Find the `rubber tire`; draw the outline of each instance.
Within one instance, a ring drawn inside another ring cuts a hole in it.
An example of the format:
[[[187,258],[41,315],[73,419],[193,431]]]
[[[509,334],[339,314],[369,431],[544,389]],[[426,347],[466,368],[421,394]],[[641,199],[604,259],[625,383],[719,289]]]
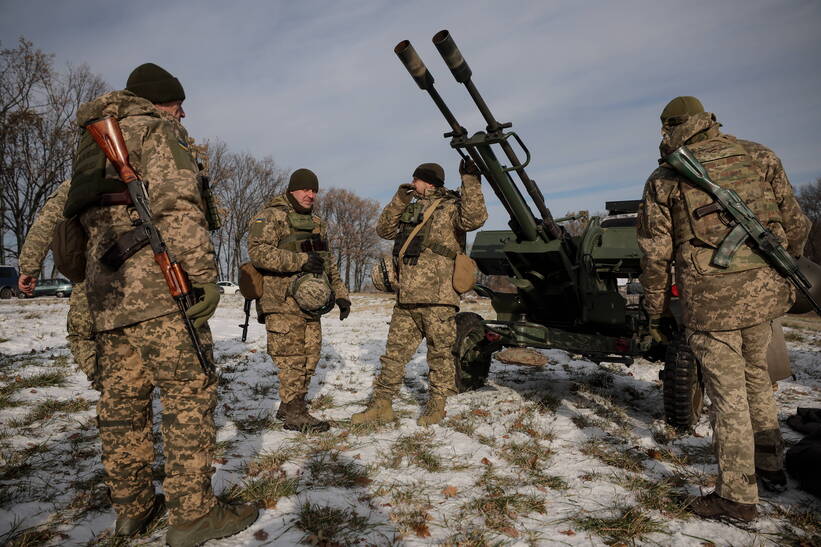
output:
[[[680,339],[668,345],[664,368],[660,374],[663,385],[663,395],[665,419],[668,424],[680,430],[691,430],[698,422],[703,411],[704,399],[704,386],[700,368],[694,355],[684,339]]]
[[[461,312],[456,315],[456,342],[454,348],[454,354],[457,390],[461,393],[480,388],[485,385],[490,368],[491,354],[483,355],[477,360],[466,362],[457,353],[465,338],[470,334],[481,329],[484,333],[483,320],[481,315],[471,312]]]
[[[65,294],[63,291],[59,291],[55,293],[55,296],[59,298],[62,298],[66,295]]]
[[[8,287],[3,287],[0,291],[0,299],[9,299],[13,297],[14,295],[14,291],[12,288]]]

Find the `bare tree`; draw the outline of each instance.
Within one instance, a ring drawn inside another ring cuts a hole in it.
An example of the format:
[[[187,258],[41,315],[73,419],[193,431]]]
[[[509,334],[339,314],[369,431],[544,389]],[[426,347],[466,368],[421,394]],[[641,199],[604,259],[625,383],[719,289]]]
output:
[[[60,183],[71,175],[72,159],[79,135],[75,120],[77,110],[81,104],[106,91],[108,87],[100,77],[92,73],[87,64],[74,67],[69,65],[64,73],[56,72],[51,66],[51,57],[32,50],[31,44],[22,39],[17,50],[4,50],[3,89],[17,94],[13,99],[3,96],[2,127],[2,168],[0,172],[0,199],[2,210],[2,224],[0,230],[12,232],[16,245],[10,252],[12,256],[16,256],[37,213],[47,198]],[[27,68],[41,71],[38,80],[32,84],[30,76],[20,72]],[[2,256],[9,254],[3,248]]]
[[[821,262],[821,176],[814,183],[810,183],[800,187],[797,193],[797,199],[803,211],[812,222],[812,227],[806,244],[804,250],[804,255],[811,260],[817,262]]]

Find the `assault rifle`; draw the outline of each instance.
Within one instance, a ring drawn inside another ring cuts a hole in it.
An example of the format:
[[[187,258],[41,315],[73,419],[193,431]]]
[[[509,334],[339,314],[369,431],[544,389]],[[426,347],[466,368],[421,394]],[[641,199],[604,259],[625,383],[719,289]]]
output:
[[[754,213],[734,190],[721,187],[712,181],[706,169],[685,145],[664,158],[665,162],[672,166],[675,170],[713,198],[715,202],[695,211],[697,217],[719,212],[727,216],[731,222],[732,229],[716,251],[711,263],[720,268],[727,268],[732,257],[739,247],[747,241],[762,255],[772,268],[792,283],[805,297],[820,317],[821,309],[810,293],[812,285],[800,269],[797,262],[780,243],[777,237],[764,226],[760,222]]]
[[[242,341],[245,342],[247,338],[247,330],[248,332],[250,314],[251,306],[254,300],[253,299],[245,298],[243,310],[244,308],[244,315],[245,313],[244,323],[238,325],[242,330]]]
[[[170,294],[176,302],[202,369],[209,376],[214,373],[213,367],[205,357],[198,335],[186,311],[197,302],[187,274],[179,263],[170,255],[161,235],[153,223],[149,201],[144,183],[138,176],[129,161],[129,154],[117,118],[110,116],[101,118],[91,120],[83,125],[104,153],[109,162],[115,167],[121,179],[126,185],[139,219],[136,224],[144,229],[154,254],[154,260],[158,264],[167,284]]]

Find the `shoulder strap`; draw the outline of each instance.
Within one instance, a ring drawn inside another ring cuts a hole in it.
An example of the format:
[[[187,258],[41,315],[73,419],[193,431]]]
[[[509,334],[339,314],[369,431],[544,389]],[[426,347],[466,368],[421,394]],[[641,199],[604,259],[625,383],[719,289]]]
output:
[[[398,258],[401,261],[408,247],[413,239],[424,226],[430,218],[437,207],[443,198],[436,198],[424,212],[421,222],[414,228],[405,241],[399,253]]]

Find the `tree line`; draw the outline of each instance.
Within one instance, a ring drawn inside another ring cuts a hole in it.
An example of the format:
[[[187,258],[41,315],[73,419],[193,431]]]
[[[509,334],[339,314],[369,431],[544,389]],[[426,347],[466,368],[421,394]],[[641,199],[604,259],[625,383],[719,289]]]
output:
[[[30,227],[46,200],[61,182],[71,177],[74,151],[81,133],[75,122],[77,110],[81,104],[111,90],[111,86],[85,64],[56,69],[53,54],[46,54],[21,37],[14,48],[0,48],[0,264],[15,263]],[[247,260],[248,224],[269,199],[285,191],[290,171],[280,166],[269,156],[258,158],[249,153],[232,151],[225,142],[213,140],[194,144],[206,168],[222,220],[222,228],[212,235],[221,279],[237,280],[239,265]],[[334,258],[347,285],[354,290],[363,290],[371,263],[383,248],[374,232],[380,204],[340,188],[325,189],[323,180],[317,210],[327,222]]]

